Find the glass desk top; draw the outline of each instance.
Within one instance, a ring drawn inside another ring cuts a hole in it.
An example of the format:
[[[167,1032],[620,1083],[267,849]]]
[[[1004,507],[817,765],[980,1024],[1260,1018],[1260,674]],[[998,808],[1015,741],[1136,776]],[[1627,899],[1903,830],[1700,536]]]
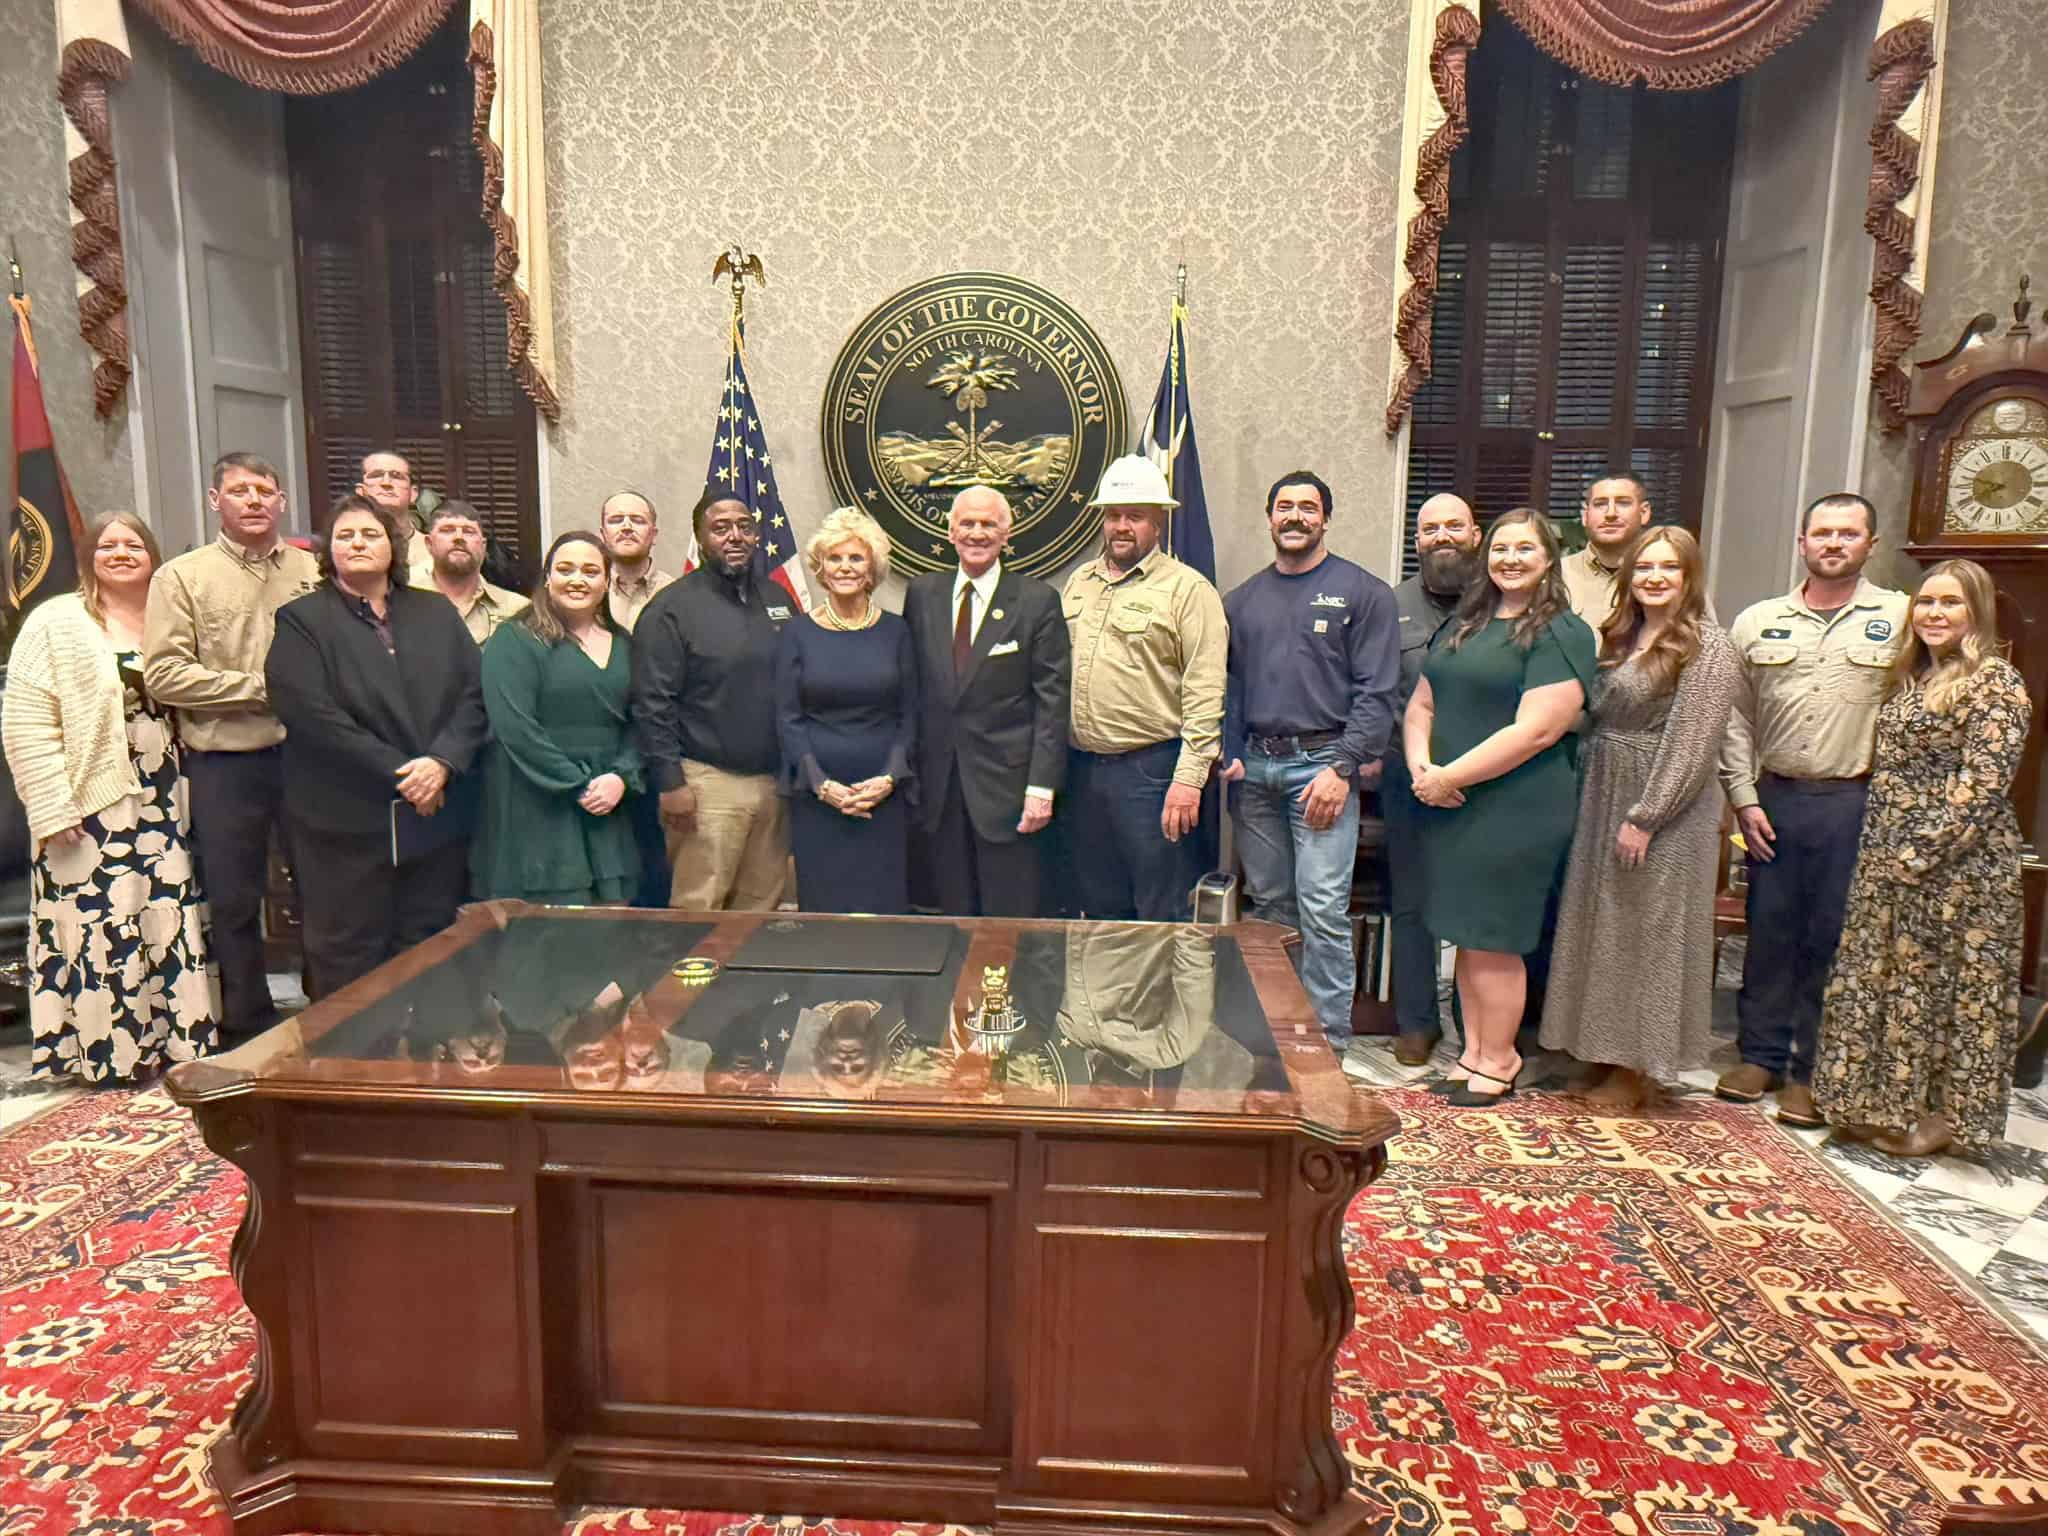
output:
[[[173,1085],[184,1100],[257,1083],[277,1090],[430,1087],[454,1093],[649,1096],[670,1100],[869,1102],[876,1105],[1121,1110],[1296,1118],[1342,1130],[1375,1128],[1388,1114],[1349,1089],[1303,995],[1277,927],[832,917],[791,914],[721,915],[540,907],[496,901],[465,908],[454,927],[228,1055],[178,1068]]]

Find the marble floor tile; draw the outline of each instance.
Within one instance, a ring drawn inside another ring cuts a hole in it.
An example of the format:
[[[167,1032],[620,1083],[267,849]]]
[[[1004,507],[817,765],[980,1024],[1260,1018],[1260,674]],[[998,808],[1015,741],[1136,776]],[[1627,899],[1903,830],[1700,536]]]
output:
[[[1999,1149],[2004,1155],[1979,1163],[1946,1156],[1933,1160],[1934,1165],[1914,1183],[1917,1189],[1952,1194],[1991,1209],[2024,1218],[2034,1215],[2048,1199],[2048,1180],[2024,1176],[2020,1169],[2031,1166],[2009,1154],[2022,1154],[2029,1149]]]
[[[2015,1102],[2008,1115],[2004,1138],[2008,1143],[2048,1152],[2048,1119],[2038,1118],[2023,1112],[2018,1105],[2019,1092],[2015,1092]]]
[[[1894,1173],[1883,1171],[1854,1162],[1831,1160],[1837,1172],[1881,1204],[1888,1205],[1900,1194],[1912,1186],[1912,1181]]]
[[[1999,1251],[1995,1245],[1914,1227],[1909,1222],[1908,1229],[1911,1234],[1945,1259],[1953,1268],[1976,1280],[1998,1259]]]
[[[1858,1167],[1897,1177],[1909,1184],[1917,1181],[1930,1168],[1926,1160],[1894,1157],[1876,1148],[1871,1142],[1833,1135],[1821,1145],[1822,1155],[1839,1164]]]
[[[2019,1227],[2021,1218],[1983,1206],[1958,1194],[1922,1189],[1917,1183],[1896,1196],[1888,1205],[1893,1213],[1946,1251],[1946,1238],[1956,1238],[1970,1243],[1987,1244],[1995,1251]]]
[[[2008,1304],[2039,1311],[2048,1311],[2048,1262],[2023,1257],[2003,1250],[1975,1273],[1983,1286]]]
[[[2048,1264],[2048,1212],[2025,1221],[2006,1241],[2002,1251]]]
[[[2048,1125],[2048,1088],[2034,1089],[2016,1089],[2013,1094],[2010,1107],[2011,1118],[2023,1118]]]

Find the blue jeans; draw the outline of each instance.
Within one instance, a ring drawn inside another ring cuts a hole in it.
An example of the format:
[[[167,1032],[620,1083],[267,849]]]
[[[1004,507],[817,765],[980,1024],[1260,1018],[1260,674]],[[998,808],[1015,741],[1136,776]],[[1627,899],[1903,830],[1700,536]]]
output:
[[[1071,749],[1063,808],[1053,825],[1063,827],[1059,861],[1064,865],[1065,909],[1096,920],[1190,921],[1192,891],[1203,872],[1202,852],[1195,832],[1169,843],[1160,829],[1164,803],[1182,747],[1178,737],[1125,753],[1106,755]]]
[[[1246,894],[1258,917],[1298,929],[1302,939],[1299,955],[1300,977],[1327,1036],[1339,1049],[1349,1042],[1356,969],[1348,907],[1357,854],[1360,799],[1355,784],[1333,826],[1315,831],[1306,824],[1300,793],[1334,759],[1334,750],[1325,748],[1274,758],[1247,751],[1237,810],[1239,849],[1246,877]]]

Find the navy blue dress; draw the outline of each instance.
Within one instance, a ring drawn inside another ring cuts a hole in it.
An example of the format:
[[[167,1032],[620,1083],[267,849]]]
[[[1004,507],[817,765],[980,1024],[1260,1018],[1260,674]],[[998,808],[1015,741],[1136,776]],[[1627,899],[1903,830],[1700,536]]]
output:
[[[783,790],[792,797],[791,832],[801,908],[821,912],[900,913],[908,911],[908,831],[915,724],[918,712],[917,677],[911,632],[902,617],[884,612],[870,628],[842,632],[802,616],[783,627],[777,659],[776,678]],[[817,800],[816,789],[828,780],[850,786],[883,773],[897,781],[894,792],[865,820],[849,817]]]

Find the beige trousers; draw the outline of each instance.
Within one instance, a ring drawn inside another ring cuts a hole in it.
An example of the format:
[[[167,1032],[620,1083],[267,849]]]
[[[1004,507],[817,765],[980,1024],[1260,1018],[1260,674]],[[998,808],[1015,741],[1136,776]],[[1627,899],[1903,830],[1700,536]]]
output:
[[[780,904],[786,884],[789,852],[788,810],[772,774],[737,775],[696,760],[683,760],[684,779],[697,793],[697,811],[692,832],[680,833],[664,822],[665,843],[672,870],[670,907],[686,910],[772,911]]]

